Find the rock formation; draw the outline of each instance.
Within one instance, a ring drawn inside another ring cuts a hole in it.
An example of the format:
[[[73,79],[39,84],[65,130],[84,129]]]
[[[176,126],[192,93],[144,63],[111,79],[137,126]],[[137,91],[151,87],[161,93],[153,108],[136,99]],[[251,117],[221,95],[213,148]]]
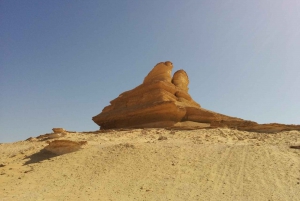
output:
[[[51,142],[47,142],[49,143],[44,149],[55,154],[60,155],[73,152],[78,150],[82,148],[83,145],[87,144],[87,141],[81,141],[77,142],[68,140],[55,140]]]
[[[194,128],[219,127],[226,127],[252,131],[258,130],[265,131],[273,130],[251,121],[246,121],[242,119],[228,116],[204,109],[192,99],[188,92],[188,87],[189,81],[187,73],[183,70],[179,70],[171,76],[173,65],[170,61],[165,61],[157,64],[144,79],[143,83],[132,90],[124,92],[115,99],[110,101],[110,105],[105,107],[100,114],[92,118],[95,123],[99,125],[101,129],[132,128],[186,128],[190,127]],[[300,128],[300,127],[289,127],[288,129]],[[274,130],[284,129],[282,126]]]
[[[64,133],[66,130],[63,128],[54,128],[52,129],[54,133]]]
[[[124,128],[167,127],[174,126],[177,122],[192,121],[202,123],[210,123],[211,121],[222,120],[232,120],[239,121],[240,119],[230,117],[209,111],[201,108],[199,104],[194,101],[188,92],[189,78],[184,70],[180,70],[176,72],[172,78],[171,73],[173,65],[170,61],[158,63],[145,78],[143,84],[129,91],[120,94],[119,97],[111,101],[109,106],[105,107],[101,113],[93,118],[94,122],[101,126],[101,129]]]

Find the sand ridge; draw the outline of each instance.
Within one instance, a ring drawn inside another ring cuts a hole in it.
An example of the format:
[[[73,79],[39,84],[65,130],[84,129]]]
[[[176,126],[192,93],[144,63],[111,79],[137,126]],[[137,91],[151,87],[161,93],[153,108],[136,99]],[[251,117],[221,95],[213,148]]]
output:
[[[300,145],[300,131],[289,131],[272,134],[258,133],[225,129],[177,130],[155,129],[121,130],[101,131],[93,133],[69,133],[58,139],[62,140],[87,141],[86,145],[78,151],[58,156],[43,150],[48,145],[47,140],[38,141],[35,137],[29,141],[21,141],[13,143],[0,144],[0,200],[299,200],[300,194],[300,150],[289,147]]]

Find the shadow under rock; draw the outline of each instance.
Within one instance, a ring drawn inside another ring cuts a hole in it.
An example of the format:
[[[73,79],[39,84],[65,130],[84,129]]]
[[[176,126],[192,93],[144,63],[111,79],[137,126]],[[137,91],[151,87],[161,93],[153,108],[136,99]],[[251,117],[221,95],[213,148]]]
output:
[[[290,148],[295,149],[300,149],[300,145],[295,145],[297,146],[290,146]]]
[[[25,162],[24,166],[25,165],[28,165],[34,163],[38,163],[42,161],[47,160],[54,157],[59,156],[46,150],[42,149],[42,150],[36,153],[26,157],[23,159],[30,159],[29,161]]]

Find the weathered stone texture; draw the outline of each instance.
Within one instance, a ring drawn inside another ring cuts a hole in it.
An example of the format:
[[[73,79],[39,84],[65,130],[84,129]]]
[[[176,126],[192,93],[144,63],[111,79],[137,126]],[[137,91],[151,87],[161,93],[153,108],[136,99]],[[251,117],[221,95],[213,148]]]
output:
[[[55,154],[60,155],[76,151],[80,149],[83,145],[87,144],[87,141],[81,141],[77,142],[68,140],[56,140],[52,141],[47,143],[49,143],[44,149]]]
[[[188,93],[188,88],[189,80],[185,70],[180,70],[175,72],[173,78],[171,76],[173,65],[170,61],[158,63],[145,78],[143,84],[129,91],[127,91],[119,95],[119,97],[111,101],[109,106],[105,107],[101,113],[93,118],[94,122],[101,126],[101,129],[122,128],[133,128],[156,127],[169,127],[174,125],[178,122],[191,120],[202,123],[208,123],[214,120],[228,119],[229,117],[208,111],[201,109],[200,105],[194,101]],[[208,118],[205,117],[207,114]]]
[[[300,126],[277,124],[257,124],[256,122],[248,121],[238,118],[228,116],[204,109],[196,102],[192,98],[188,92],[189,79],[187,73],[183,70],[179,70],[171,77],[171,72],[173,68],[172,62],[168,61],[159,63],[154,67],[144,79],[143,83],[132,90],[124,92],[115,99],[110,101],[110,105],[105,107],[100,114],[93,117],[93,121],[103,129],[124,128],[145,128],[149,127],[156,128],[164,128],[168,127],[179,128],[207,128],[226,127],[249,131],[268,132],[273,132],[285,130],[300,130]]]

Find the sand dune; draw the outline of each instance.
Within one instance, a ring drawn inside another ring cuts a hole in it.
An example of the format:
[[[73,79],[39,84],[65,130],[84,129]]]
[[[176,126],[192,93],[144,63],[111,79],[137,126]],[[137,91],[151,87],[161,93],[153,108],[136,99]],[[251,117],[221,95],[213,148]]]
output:
[[[294,131],[282,132],[275,134],[253,133],[227,129],[176,130],[154,129],[136,129],[134,130],[112,130],[108,132],[96,133],[70,133],[58,139],[63,140],[88,141],[80,150],[58,156],[43,149],[48,145],[47,140],[41,140],[34,138],[29,141],[22,141],[6,144],[0,144],[0,200],[142,200],[277,200],[300,200],[300,149],[296,149],[300,144],[300,131]]]

